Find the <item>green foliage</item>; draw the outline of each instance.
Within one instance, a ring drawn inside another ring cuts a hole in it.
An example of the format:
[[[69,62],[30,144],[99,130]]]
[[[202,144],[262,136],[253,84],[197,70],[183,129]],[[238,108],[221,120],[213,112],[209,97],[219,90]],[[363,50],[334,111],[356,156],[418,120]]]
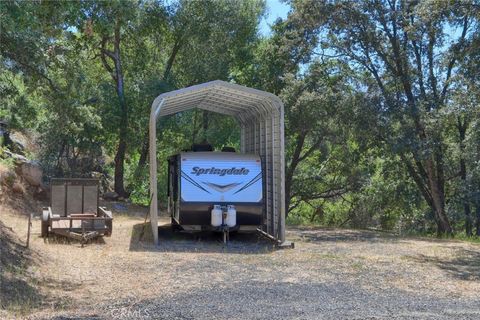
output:
[[[39,157],[48,176],[90,176],[94,171],[112,177],[121,140],[125,143],[124,180],[132,201],[144,205],[149,204],[148,166],[144,166],[148,149],[148,124],[151,102],[161,93],[215,79],[230,81],[268,91],[280,96],[285,105],[287,223],[350,227],[375,227],[405,233],[433,233],[436,228],[450,227],[457,232],[476,222],[480,233],[480,79],[478,65],[480,46],[479,10],[475,2],[398,2],[393,7],[384,1],[291,1],[292,10],[286,20],[279,19],[274,23],[271,37],[261,37],[258,33],[259,23],[265,12],[265,1],[239,1],[221,0],[164,2],[158,1],[3,1],[0,6],[1,31],[0,72],[0,119],[8,121],[11,129],[33,130],[40,148]],[[159,196],[162,204],[166,199],[166,161],[169,156],[207,139],[217,150],[226,145],[240,149],[240,128],[233,118],[197,109],[162,119],[159,123],[158,150]]]
[[[310,41],[312,49],[303,57],[306,62],[317,56],[323,58],[333,55],[356,73],[351,82],[357,94],[363,96],[364,104],[350,115],[363,120],[355,124],[355,137],[371,142],[373,147],[383,151],[382,157],[394,161],[409,174],[402,179],[412,179],[417,189],[430,208],[439,233],[450,233],[459,226],[461,205],[467,217],[473,202],[467,190],[469,186],[466,172],[473,172],[471,163],[476,157],[463,158],[466,131],[471,132],[469,105],[478,107],[478,95],[472,94],[472,101],[455,102],[455,89],[465,92],[469,87],[474,93],[479,71],[471,68],[471,59],[478,55],[479,10],[473,1],[456,2],[447,4],[442,2],[390,3],[383,1],[356,2],[339,0],[330,2],[312,1],[292,1],[293,11],[285,24],[293,29],[302,30],[300,37]],[[399,216],[391,212],[382,221],[388,225],[392,225],[390,216]],[[369,202],[368,207],[384,202],[378,194],[373,203]],[[461,190],[458,205],[455,209],[455,190]],[[367,184],[359,189],[362,193],[360,199],[368,194]],[[452,139],[457,133],[462,137],[456,141]],[[460,175],[454,174],[458,167],[462,167]],[[459,151],[462,156],[455,159],[454,154]],[[408,200],[408,192],[401,195]],[[455,112],[455,103],[460,107]],[[474,192],[479,188],[472,185]],[[461,181],[449,177],[459,177]]]
[[[38,108],[35,107],[35,104],[40,98],[36,92],[30,90],[25,84],[22,76],[14,73],[0,65],[0,96],[2,97],[0,107],[0,119],[8,120],[9,127],[14,128],[34,128],[36,125],[35,121],[38,116]]]
[[[0,165],[12,170],[15,168],[15,161],[13,158],[5,156],[6,147],[2,147],[0,144]]]

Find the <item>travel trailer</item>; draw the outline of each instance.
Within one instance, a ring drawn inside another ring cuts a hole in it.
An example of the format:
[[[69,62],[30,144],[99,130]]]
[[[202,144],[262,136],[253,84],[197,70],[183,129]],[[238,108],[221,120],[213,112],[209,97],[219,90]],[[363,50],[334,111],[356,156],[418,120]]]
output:
[[[264,190],[262,164],[260,157],[256,155],[235,153],[229,147],[230,152],[196,151],[182,152],[168,158],[168,211],[172,218],[172,225],[179,226],[184,230],[197,231],[203,230],[224,231],[254,231],[263,224],[263,194]]]

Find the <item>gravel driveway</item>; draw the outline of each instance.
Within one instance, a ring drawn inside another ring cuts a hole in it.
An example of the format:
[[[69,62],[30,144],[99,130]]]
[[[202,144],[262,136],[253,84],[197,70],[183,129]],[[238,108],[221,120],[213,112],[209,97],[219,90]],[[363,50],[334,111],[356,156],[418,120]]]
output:
[[[81,248],[78,244],[65,244],[60,241],[45,242],[34,236],[32,247],[42,258],[27,271],[36,280],[38,292],[45,298],[23,316],[27,318],[58,319],[330,319],[480,319],[480,245],[454,241],[402,238],[366,231],[289,228],[287,238],[295,242],[295,249],[275,250],[269,242],[258,236],[235,235],[228,248],[223,247],[219,236],[211,235],[172,234],[165,226],[160,231],[162,244],[156,248],[147,242],[138,242],[138,236],[143,221],[140,217],[116,216],[113,237]],[[14,224],[17,218],[9,217],[9,222]],[[36,221],[33,228],[40,227]]]

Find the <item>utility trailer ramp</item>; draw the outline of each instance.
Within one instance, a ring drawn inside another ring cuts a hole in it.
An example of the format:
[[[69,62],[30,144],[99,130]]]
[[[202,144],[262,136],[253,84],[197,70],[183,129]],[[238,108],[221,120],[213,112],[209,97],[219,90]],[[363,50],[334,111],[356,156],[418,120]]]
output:
[[[41,233],[42,237],[47,237],[51,234],[56,234],[82,241],[82,245],[89,240],[103,235],[110,236],[112,232],[112,213],[105,208],[99,206],[99,181],[96,179],[63,179],[55,178],[51,180],[51,199],[50,206],[43,209],[42,216]]]
[[[158,244],[158,207],[157,184],[157,121],[160,117],[169,115],[195,108],[211,111],[231,116],[237,120],[241,129],[241,153],[258,155],[262,158],[263,178],[265,186],[264,195],[262,231],[280,243],[285,243],[285,183],[284,160],[284,105],[278,97],[270,93],[218,80],[205,83],[162,94],[154,100],[151,109],[149,129],[150,175],[150,195],[151,199],[150,214],[152,231],[155,244]]]

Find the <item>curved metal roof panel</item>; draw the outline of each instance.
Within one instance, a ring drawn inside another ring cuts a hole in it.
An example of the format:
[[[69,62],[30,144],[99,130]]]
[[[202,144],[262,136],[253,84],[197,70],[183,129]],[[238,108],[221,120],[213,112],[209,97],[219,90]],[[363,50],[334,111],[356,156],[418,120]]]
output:
[[[169,92],[159,95],[152,104],[152,113],[154,113],[155,117],[168,115],[195,108],[205,109],[238,117],[247,113],[264,115],[273,111],[276,112],[280,110],[282,103],[278,97],[270,93],[247,87],[219,80],[213,81]]]

